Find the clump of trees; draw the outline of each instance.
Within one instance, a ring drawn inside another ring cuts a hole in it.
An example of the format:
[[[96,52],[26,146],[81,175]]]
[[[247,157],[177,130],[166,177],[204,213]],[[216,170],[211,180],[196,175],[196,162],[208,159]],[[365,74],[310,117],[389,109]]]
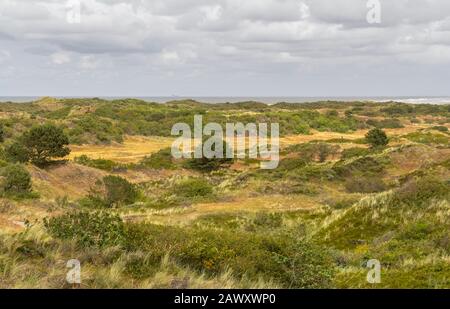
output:
[[[373,148],[386,146],[387,145],[389,141],[387,136],[385,132],[378,128],[376,128],[371,130],[367,133],[365,137],[367,141]]]
[[[69,140],[61,128],[51,124],[47,124],[39,126],[35,126],[18,138],[18,140],[5,147],[5,156],[8,161],[16,163],[23,163],[30,162],[38,166],[42,166],[46,165],[56,158],[62,158],[66,156],[70,153],[70,149],[68,148]]]

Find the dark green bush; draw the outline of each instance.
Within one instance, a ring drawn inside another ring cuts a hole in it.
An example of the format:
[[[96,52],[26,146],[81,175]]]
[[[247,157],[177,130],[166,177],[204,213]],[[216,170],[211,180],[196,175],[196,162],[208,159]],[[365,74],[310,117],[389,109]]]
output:
[[[102,159],[92,159],[85,155],[81,155],[83,156],[77,157],[74,160],[75,164],[76,163],[94,168],[100,169],[105,171],[109,171],[109,172],[121,169],[127,169],[127,166],[110,160]]]
[[[116,176],[105,176],[103,179],[103,184],[104,182],[106,192],[105,197],[105,201],[110,207],[118,205],[129,204],[133,204],[137,200],[138,196],[138,191],[135,186],[122,177]]]
[[[174,185],[171,191],[174,195],[185,198],[193,199],[198,198],[203,198],[212,195],[213,191],[213,187],[206,180],[199,178],[191,178],[182,181]]]
[[[148,157],[146,157],[140,162],[140,166],[141,165],[148,168],[157,169],[173,169],[177,168],[173,161],[171,150],[170,148],[166,148],[159,151],[155,153]]]
[[[3,189],[6,193],[13,194],[25,194],[31,192],[31,177],[29,173],[25,168],[20,165],[10,165],[5,167],[2,171],[2,176],[5,178],[3,184]]]
[[[365,136],[368,143],[373,147],[382,147],[387,145],[389,141],[387,136],[385,132],[380,129],[376,128],[371,130]]]
[[[43,165],[48,163],[52,158],[61,158],[66,156],[70,153],[70,149],[67,146],[69,143],[68,137],[64,133],[62,129],[51,124],[48,124],[40,126],[36,126],[24,133],[21,139],[21,142],[27,150],[30,158],[31,162],[37,165]]]
[[[349,163],[344,163],[341,161],[337,162],[333,167],[333,169],[337,174],[338,176],[345,177],[363,175],[377,175],[381,173],[384,169],[384,164],[376,159],[372,157],[361,157]]]
[[[7,161],[14,163],[25,163],[29,161],[30,159],[29,153],[27,148],[20,143],[18,142],[13,142],[13,143],[5,147],[5,157]]]

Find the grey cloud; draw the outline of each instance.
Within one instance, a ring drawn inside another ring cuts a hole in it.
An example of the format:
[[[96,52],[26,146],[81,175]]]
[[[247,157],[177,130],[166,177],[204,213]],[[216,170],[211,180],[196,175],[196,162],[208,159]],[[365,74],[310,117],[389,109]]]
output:
[[[446,0],[382,0],[382,23],[378,25],[367,24],[367,0],[133,0],[98,0],[82,1],[82,24],[69,24],[66,20],[67,9],[65,1],[49,0],[0,0],[0,49],[11,54],[7,59],[3,57],[2,63],[14,68],[15,78],[6,79],[0,76],[0,91],[21,91],[20,82],[30,83],[33,75],[36,84],[29,91],[41,89],[53,90],[47,79],[61,79],[62,76],[76,88],[60,85],[57,91],[66,92],[86,90],[86,94],[93,93],[95,89],[154,95],[178,93],[213,95],[230,91],[229,95],[257,94],[257,90],[274,94],[319,95],[323,84],[328,82],[326,92],[352,94],[352,85],[360,85],[359,91],[366,91],[365,83],[378,84],[374,89],[392,92],[391,85],[400,76],[410,77],[413,65],[418,76],[414,90],[429,91],[429,79],[436,80],[433,86],[437,90],[447,91],[444,83],[450,61],[450,2]],[[116,86],[124,75],[132,82]],[[411,91],[406,85],[401,84],[400,92]],[[340,78],[340,74],[346,74],[346,79]],[[209,85],[202,88],[203,81]]]

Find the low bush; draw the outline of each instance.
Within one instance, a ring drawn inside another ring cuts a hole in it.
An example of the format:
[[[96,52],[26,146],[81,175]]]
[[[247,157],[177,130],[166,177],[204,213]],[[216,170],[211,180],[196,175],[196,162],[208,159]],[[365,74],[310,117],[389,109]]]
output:
[[[260,212],[258,213],[257,213],[255,218],[252,221],[253,224],[257,226],[271,229],[278,228],[283,224],[283,218],[281,214],[277,213],[272,213]]]
[[[83,156],[77,157],[74,160],[75,163],[94,168],[110,172],[115,170],[122,169],[127,169],[127,166],[110,160],[102,159],[91,159],[87,156],[85,155],[81,155]]]
[[[153,169],[175,169],[176,165],[174,164],[172,155],[170,147],[159,151],[155,153],[148,157],[145,157],[140,163],[142,166]]]
[[[137,200],[138,196],[138,191],[135,186],[122,177],[116,176],[106,176],[102,179],[106,190],[105,197],[105,201],[110,207],[114,206],[118,206],[126,204],[133,204]]]
[[[338,176],[345,177],[363,175],[377,175],[381,173],[384,169],[384,164],[376,159],[372,157],[361,157],[349,163],[347,163],[340,161],[333,166],[333,170],[337,173]]]
[[[176,195],[183,198],[193,199],[200,198],[204,198],[212,195],[213,191],[213,187],[206,180],[198,178],[191,178],[182,181],[174,185],[171,190],[172,194]]]
[[[418,143],[427,144],[440,144],[447,145],[450,143],[450,139],[449,137],[442,134],[427,132],[414,132],[404,136],[411,141]]]
[[[125,233],[124,223],[120,217],[106,212],[90,212],[80,211],[76,212],[68,213],[58,217],[48,218],[44,219],[44,225],[50,234],[57,238],[68,240],[75,240],[80,246],[87,247],[100,247],[122,245]]]
[[[370,119],[366,121],[367,125],[375,127],[380,129],[387,128],[402,128],[404,127],[401,123],[399,119],[387,118],[389,119],[378,120]]]
[[[23,166],[17,164],[11,165],[4,167],[1,174],[4,178],[3,185],[2,185],[4,192],[8,194],[19,195],[30,193],[32,185],[31,182],[31,176],[27,170]]]

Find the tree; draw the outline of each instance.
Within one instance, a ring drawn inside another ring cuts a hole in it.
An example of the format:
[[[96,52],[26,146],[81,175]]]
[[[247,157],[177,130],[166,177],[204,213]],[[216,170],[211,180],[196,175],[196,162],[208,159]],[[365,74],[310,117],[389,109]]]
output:
[[[131,204],[135,202],[138,196],[138,192],[133,184],[132,184],[125,179],[121,177],[117,176],[105,176],[103,179],[104,186],[105,184],[106,196],[105,201],[110,207],[116,204]]]
[[[19,194],[27,193],[31,191],[31,177],[29,173],[25,168],[17,164],[13,164],[15,165],[10,165],[5,168],[2,173],[5,179],[3,185],[4,191],[8,193]]]
[[[223,166],[232,164],[233,160],[232,158],[227,158],[227,151],[230,146],[224,141],[222,141],[223,154],[222,158],[208,158],[204,155],[200,158],[195,158],[187,160],[184,164],[185,168],[196,170],[203,172],[209,172],[214,171],[219,169]],[[208,138],[204,138],[202,145],[196,147],[203,147],[203,145]],[[211,150],[216,151],[216,144],[214,144]],[[218,143],[222,142],[219,139],[217,142]]]
[[[22,144],[18,142],[15,142],[5,147],[5,156],[7,161],[14,163],[25,163],[29,161],[29,155],[28,151]]]
[[[374,147],[385,146],[389,143],[388,138],[385,132],[378,128],[377,128],[370,130],[365,136],[368,143],[374,148]]]
[[[27,149],[32,163],[38,165],[45,165],[53,158],[61,158],[66,156],[70,153],[70,149],[66,147],[69,143],[69,139],[64,133],[62,129],[51,124],[48,124],[34,127],[23,135],[21,140],[23,144]]]

